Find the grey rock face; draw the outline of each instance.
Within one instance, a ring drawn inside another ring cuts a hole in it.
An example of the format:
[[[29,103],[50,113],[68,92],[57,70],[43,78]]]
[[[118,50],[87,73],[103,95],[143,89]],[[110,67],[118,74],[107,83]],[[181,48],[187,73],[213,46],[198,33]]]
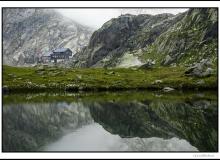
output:
[[[112,67],[116,66],[119,60],[126,52],[130,52],[141,49],[154,42],[157,37],[175,23],[179,17],[177,18],[170,14],[162,14],[153,16],[151,15],[132,15],[126,14],[128,15],[123,15],[117,18],[114,18],[104,24],[101,28],[94,32],[91,38],[88,46],[74,56],[74,59],[77,59],[75,66],[81,67],[102,66],[108,66]],[[104,63],[100,63],[101,60]]]
[[[93,31],[89,28],[81,25],[63,16],[54,10],[50,9],[22,9],[11,8],[9,9],[3,9],[3,64],[14,65],[20,65],[36,63],[38,59],[41,55],[50,51],[53,49],[64,47],[69,48],[75,53],[83,47],[87,45],[92,32]]]

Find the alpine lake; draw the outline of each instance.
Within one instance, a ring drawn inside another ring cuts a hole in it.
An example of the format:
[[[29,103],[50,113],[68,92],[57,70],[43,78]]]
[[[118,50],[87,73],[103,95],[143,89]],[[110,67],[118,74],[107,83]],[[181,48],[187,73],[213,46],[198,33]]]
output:
[[[3,102],[2,115],[3,152],[78,152],[82,151],[87,152],[93,151],[98,152],[164,152],[218,152],[218,95],[217,91],[175,91],[170,92],[156,91],[131,91],[109,92],[82,92],[74,93],[64,92],[22,93],[4,94],[2,98]]]

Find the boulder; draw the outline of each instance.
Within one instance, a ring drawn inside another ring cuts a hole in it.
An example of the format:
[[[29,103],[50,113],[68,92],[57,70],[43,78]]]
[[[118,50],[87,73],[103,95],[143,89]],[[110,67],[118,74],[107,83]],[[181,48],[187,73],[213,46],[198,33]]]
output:
[[[163,65],[168,65],[172,63],[174,59],[169,55],[167,55],[164,60]]]
[[[203,59],[199,62],[204,66],[209,67],[211,67],[212,63],[209,59]]]
[[[195,83],[201,85],[206,83],[205,82],[204,80],[200,80]]]
[[[165,92],[169,92],[175,90],[174,88],[168,87],[164,87],[163,90]]]
[[[110,72],[107,73],[111,75],[115,74],[115,72],[114,71],[110,71]]]
[[[213,73],[214,70],[211,68],[207,68],[205,72],[204,71],[203,76],[206,76],[204,77],[209,76]]]
[[[18,77],[14,74],[9,74],[7,75],[13,78],[15,78]]]
[[[146,69],[151,68],[155,65],[155,60],[148,59],[145,64],[142,65],[138,68],[142,69]]]
[[[77,74],[77,76],[76,74],[77,79],[82,79],[82,75]]]
[[[43,65],[39,65],[41,66],[38,66],[38,70],[44,70],[44,66]]]
[[[208,69],[207,66],[209,66],[210,62],[208,61],[203,60],[199,63],[198,63],[191,67],[187,68],[186,72],[185,70],[185,75],[190,76],[201,77],[205,77],[209,76],[213,73],[213,69],[208,67]]]
[[[162,80],[156,80],[151,84],[159,84],[163,82]]]

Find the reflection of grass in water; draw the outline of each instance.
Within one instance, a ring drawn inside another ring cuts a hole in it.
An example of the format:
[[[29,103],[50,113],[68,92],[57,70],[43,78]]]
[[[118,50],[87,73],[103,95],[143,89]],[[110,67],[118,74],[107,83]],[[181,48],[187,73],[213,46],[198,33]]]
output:
[[[203,99],[216,100],[217,102],[217,92],[211,91],[204,91],[192,92],[188,91],[184,92],[174,91],[175,92],[166,93],[159,91],[126,91],[123,91],[119,92],[92,92],[70,93],[65,92],[53,93],[49,93],[43,92],[45,93],[25,94],[14,94],[4,95],[3,98],[3,104],[16,103],[33,103],[54,102],[63,102],[61,101],[69,102],[73,102],[82,101],[86,102],[101,101],[119,101],[123,102],[132,101],[152,100],[173,101],[178,101],[196,99]]]

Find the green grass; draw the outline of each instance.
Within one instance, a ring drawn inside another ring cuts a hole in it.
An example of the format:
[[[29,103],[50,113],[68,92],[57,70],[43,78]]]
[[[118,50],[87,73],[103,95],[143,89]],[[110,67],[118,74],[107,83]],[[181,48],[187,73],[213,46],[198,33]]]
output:
[[[71,69],[49,67],[45,67],[40,69],[36,67],[35,68],[21,67],[13,67],[3,65],[3,86],[7,86],[10,91],[20,92],[27,91],[61,91],[98,91],[109,90],[113,91],[118,90],[146,89],[161,89],[165,87],[170,87],[178,89],[217,89],[217,73],[209,77],[202,78],[188,77],[184,75],[185,68],[173,67],[159,67],[151,69],[143,70],[145,69],[125,68],[105,69],[101,68]],[[205,84],[200,85],[196,83],[201,79],[204,79]],[[164,82],[157,84],[153,84],[155,80],[161,80]]]

